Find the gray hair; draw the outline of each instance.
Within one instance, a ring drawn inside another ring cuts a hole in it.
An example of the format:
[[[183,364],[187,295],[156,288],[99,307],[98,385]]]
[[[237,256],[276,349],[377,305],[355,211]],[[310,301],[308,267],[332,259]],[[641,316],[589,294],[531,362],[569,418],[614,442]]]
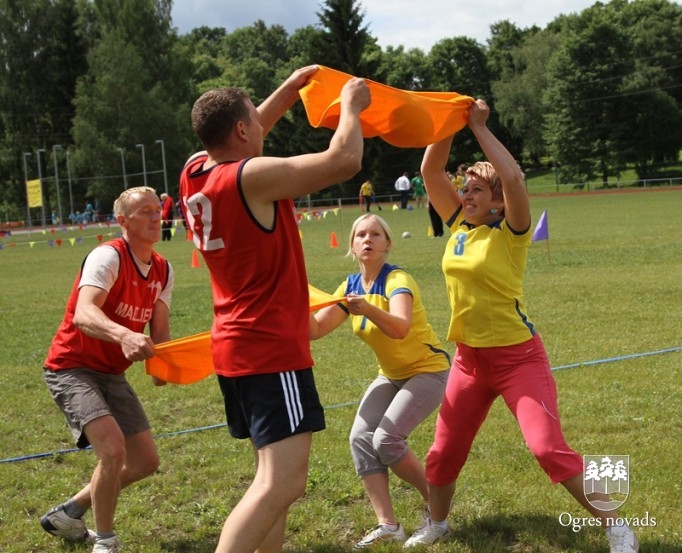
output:
[[[115,217],[129,215],[129,209],[131,202],[131,197],[136,194],[141,195],[147,193],[153,193],[156,197],[156,190],[147,186],[142,186],[125,189],[114,202],[113,210]]]

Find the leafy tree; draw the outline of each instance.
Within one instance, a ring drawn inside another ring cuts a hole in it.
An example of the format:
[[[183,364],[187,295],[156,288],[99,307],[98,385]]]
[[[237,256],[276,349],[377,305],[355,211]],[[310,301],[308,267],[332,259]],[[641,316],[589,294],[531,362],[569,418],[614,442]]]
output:
[[[518,58],[514,55],[514,51],[523,44],[526,39],[539,31],[539,28],[535,27],[523,30],[519,28],[513,23],[508,20],[504,20],[491,25],[490,30],[491,36],[488,40],[487,61],[491,76],[494,78],[505,78],[521,69]]]
[[[76,97],[77,115],[74,121],[74,134],[79,148],[73,160],[80,174],[93,176],[86,192],[87,196],[99,198],[102,203],[110,203],[126,187],[138,186],[144,184],[144,178],[140,151],[135,150],[135,144],[146,142],[142,139],[143,128],[150,122],[145,109],[152,101],[150,90],[154,85],[147,74],[139,52],[133,45],[114,34],[108,34],[103,37],[89,55],[90,70],[87,77],[80,80]],[[122,148],[127,175],[123,173],[117,148]]]
[[[320,59],[319,63],[344,72],[357,76],[369,78],[375,78],[378,65],[378,57],[368,55],[371,51],[379,48],[368,30],[368,26],[364,22],[364,12],[361,8],[359,0],[325,0],[321,5],[321,11],[317,13],[323,32],[315,38],[315,46]]]
[[[193,30],[189,33],[180,37],[175,47],[177,55],[190,61],[192,65],[192,70],[186,77],[194,87],[203,82],[218,78],[222,72],[222,67],[218,62],[219,54],[222,42],[227,34],[225,28],[211,28],[204,26]]]
[[[170,0],[99,0],[83,16],[81,28],[94,45],[88,53],[89,71],[79,82],[75,101],[76,109],[73,130],[78,149],[74,158],[75,166],[80,175],[88,176],[86,195],[100,200],[103,205],[109,205],[123,187],[143,184],[146,172],[147,183],[160,191],[164,189],[161,144],[156,141],[163,141],[168,165],[170,192],[174,191],[175,179],[186,157],[192,141],[187,104],[192,91],[186,76],[189,72],[190,60],[175,57],[177,38],[170,28]],[[119,148],[123,150],[127,177],[124,181]]]
[[[642,179],[656,177],[658,168],[662,162],[676,161],[682,144],[682,88],[679,84],[682,80],[682,7],[666,0],[643,0],[623,5],[619,13],[625,26],[632,29],[633,45],[633,71],[624,79],[623,92],[626,96],[623,117],[631,123],[619,138],[624,161],[634,162],[637,174]]]
[[[201,54],[215,58],[218,56],[220,49],[227,32],[225,28],[202,26],[192,30],[187,34],[180,37],[180,43],[188,47],[195,54]]]
[[[553,111],[547,118],[547,135],[554,158],[561,164],[563,180],[585,180],[597,176],[608,186],[608,179],[634,160],[640,177],[651,176],[657,163],[666,159],[675,159],[682,143],[680,123],[682,115],[677,97],[679,93],[679,67],[682,9],[664,0],[645,0],[629,3],[622,0],[615,0],[607,5],[598,4],[576,16],[561,20],[562,42],[549,64],[548,104]],[[666,128],[665,138],[661,138],[661,128]]]
[[[72,101],[77,77],[85,71],[85,49],[75,30],[77,15],[75,0],[0,0],[0,119],[0,173],[3,177],[4,200],[9,204],[26,206],[23,163],[23,152],[32,152],[28,167],[29,178],[36,178],[36,150],[42,148],[50,151],[54,144],[67,145],[71,143],[70,122],[74,113]],[[51,196],[55,199],[54,182],[46,178],[44,183],[48,204]],[[41,155],[44,177],[48,172],[48,159]]]
[[[656,74],[651,81],[675,99],[678,105],[682,105],[682,69],[682,5],[666,0],[640,0],[626,3],[622,6],[622,15],[625,25],[632,30],[633,40],[633,53],[638,72],[649,70]]]
[[[629,33],[612,19],[604,6],[597,4],[578,16],[567,20],[562,35],[562,42],[555,55],[550,58],[548,68],[549,81],[546,98],[553,111],[547,116],[547,135],[553,157],[561,167],[562,178],[580,181],[592,179],[598,175],[605,185],[621,164],[616,137],[623,134],[618,127],[624,123],[619,116],[623,111],[623,98],[620,94],[625,76],[630,72],[632,45]]]
[[[316,63],[322,63],[318,56],[316,45],[322,40],[319,35],[322,35],[324,31],[315,27],[311,24],[294,31],[290,37],[289,44],[289,49],[291,56],[292,63],[300,67]]]
[[[380,81],[381,50],[364,21],[365,13],[358,0],[325,0],[321,5],[321,10],[317,13],[320,23],[319,33],[310,34],[312,50],[316,56],[312,61],[352,75]],[[380,194],[382,185],[373,175],[381,167],[385,169],[387,165],[388,146],[377,139],[365,140],[364,162],[362,171],[351,182],[343,184],[339,187],[322,192],[322,195],[339,195],[356,197],[360,182],[371,176],[375,179],[376,189]]]
[[[227,79],[227,84],[232,85],[236,84],[249,91],[256,106],[267,98],[270,94],[280,83],[276,82],[277,72],[289,59],[288,34],[282,25],[266,26],[264,22],[259,20],[251,26],[238,29],[226,36],[223,40],[221,51],[227,63],[223,77]]]
[[[490,82],[490,76],[484,47],[469,37],[456,37],[441,40],[434,45],[427,57],[425,84],[430,90],[451,91],[476,98],[485,98],[493,110],[489,124],[498,137],[513,151],[511,146],[497,119],[494,108]],[[464,129],[455,136],[450,162],[453,167],[463,162],[468,164],[482,157],[479,146],[468,129]]]
[[[476,97],[490,97],[490,82],[485,49],[473,39],[466,37],[456,37],[441,40],[432,47],[427,59],[427,69],[426,84],[431,90],[454,91]]]
[[[508,20],[493,24],[487,48],[466,37],[440,39],[429,52],[397,46],[382,51],[368,29],[360,0],[322,0],[318,24],[298,29],[289,37],[281,25],[267,26],[261,21],[230,33],[220,28],[200,27],[179,38],[171,25],[171,0],[0,0],[0,185],[4,186],[0,215],[7,218],[26,211],[22,152],[32,152],[28,166],[29,178],[36,177],[36,149],[47,150],[40,158],[48,202],[55,203],[52,146],[69,147],[76,202],[80,206],[87,195],[107,206],[123,186],[121,148],[129,186],[143,183],[142,158],[136,144],[144,144],[148,183],[160,191],[164,187],[159,140],[164,143],[171,194],[184,159],[200,146],[191,131],[189,111],[198,94],[213,87],[236,85],[247,89],[257,105],[296,68],[315,62],[406,90],[452,91],[486,99],[493,109],[489,125],[515,156],[537,165],[549,154],[561,167],[561,180],[572,181],[599,178],[605,183],[633,161],[640,178],[653,177],[664,162],[676,160],[682,143],[682,6],[668,0],[618,0],[596,4],[578,15],[561,15],[544,28],[520,29]],[[381,195],[393,191],[393,182],[400,173],[418,169],[422,149],[397,149],[378,139],[368,139],[361,173],[352,181],[321,195],[355,197],[361,180],[371,177]],[[299,102],[266,138],[266,152],[277,156],[324,150],[332,131],[307,126],[304,108]],[[450,165],[473,162],[483,154],[466,128],[456,136]],[[65,155],[57,154],[62,174]]]
[[[505,65],[501,70],[499,79],[492,82],[492,89],[500,119],[517,143],[522,144],[524,155],[532,165],[538,167],[541,163],[541,158],[547,154],[547,147],[543,133],[544,122],[546,115],[552,108],[543,102],[543,95],[547,85],[547,62],[560,44],[560,35],[549,31],[542,31],[525,37],[521,44],[509,50]]]
[[[640,179],[654,178],[658,176],[658,169],[663,162],[676,162],[682,143],[682,113],[674,99],[663,90],[650,90],[646,92],[637,92],[624,98],[622,117],[629,122],[628,132],[618,137],[620,150],[623,154],[620,162],[634,164],[635,171]]]
[[[427,86],[428,70],[427,57],[421,49],[415,48],[406,51],[403,46],[393,47],[390,45],[382,55],[380,71],[381,75],[381,82],[397,88],[408,90],[424,90]]]
[[[237,86],[246,90],[250,95],[253,102],[257,105],[264,101],[298,65],[292,63],[289,36],[281,25],[266,26],[262,21],[257,21],[254,25],[236,30],[225,37],[220,50],[222,55],[223,71],[220,78],[204,84],[203,90],[217,86]],[[301,106],[296,106],[292,112],[285,115],[266,137],[265,150],[269,155],[290,156],[300,152],[300,142],[309,130],[304,124],[305,115]]]

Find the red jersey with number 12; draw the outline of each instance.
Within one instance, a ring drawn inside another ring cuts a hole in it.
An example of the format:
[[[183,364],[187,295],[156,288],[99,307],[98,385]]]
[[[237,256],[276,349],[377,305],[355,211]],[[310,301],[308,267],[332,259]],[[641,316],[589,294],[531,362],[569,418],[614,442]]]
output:
[[[189,161],[182,172],[180,189],[181,203],[196,246],[200,251],[210,271],[214,304],[214,321],[212,329],[212,353],[216,374],[229,377],[307,369],[313,365],[309,337],[309,302],[306,269],[292,200],[276,201],[273,229],[264,228],[252,215],[243,196],[240,180],[241,171],[248,160],[222,163],[202,171],[207,155],[197,155]]]

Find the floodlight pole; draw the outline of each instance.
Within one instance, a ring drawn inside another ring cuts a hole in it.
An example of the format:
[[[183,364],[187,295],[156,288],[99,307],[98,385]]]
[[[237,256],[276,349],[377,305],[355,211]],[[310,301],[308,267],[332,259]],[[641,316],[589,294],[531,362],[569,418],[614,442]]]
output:
[[[63,223],[63,219],[61,201],[61,197],[59,185],[58,165],[57,160],[57,151],[63,147],[58,144],[53,146],[53,158],[55,177],[55,184],[56,188],[58,209],[59,223]]]
[[[144,185],[147,186],[147,181],[146,164],[145,153],[144,144],[136,144],[136,148],[137,147],[141,149],[143,174]]]
[[[70,207],[69,222],[72,223],[71,217],[74,213],[73,205],[72,182],[70,164],[70,151],[67,147],[66,154],[66,160],[68,180],[69,193]]]
[[[125,163],[124,152],[123,148],[117,148],[120,154],[122,167],[123,176],[124,188],[125,191],[128,187],[127,183],[126,170]]]
[[[165,193],[167,194],[169,193],[168,186],[166,166],[165,147],[163,140],[160,139],[155,141],[155,143],[160,144],[161,148],[162,158],[162,163],[164,179],[164,183]]]
[[[46,149],[37,149],[37,160],[38,174],[40,183],[41,195],[41,222],[43,227],[47,226],[46,225],[45,207],[45,203],[42,182],[42,172],[40,156],[40,152],[46,152]]]
[[[26,157],[33,154],[30,152],[23,152],[23,162],[25,179],[25,183],[27,195],[27,211],[28,223],[29,229],[32,228],[32,223],[31,218],[29,201],[28,192],[28,177]]]

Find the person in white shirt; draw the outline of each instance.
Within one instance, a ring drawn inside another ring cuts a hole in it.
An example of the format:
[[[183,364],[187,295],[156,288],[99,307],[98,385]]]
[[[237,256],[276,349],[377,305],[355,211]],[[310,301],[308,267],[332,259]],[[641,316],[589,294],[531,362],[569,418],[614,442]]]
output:
[[[409,172],[404,172],[395,182],[395,189],[400,192],[401,200],[401,209],[407,209],[408,200],[410,187],[411,187],[410,181],[408,176]]]

